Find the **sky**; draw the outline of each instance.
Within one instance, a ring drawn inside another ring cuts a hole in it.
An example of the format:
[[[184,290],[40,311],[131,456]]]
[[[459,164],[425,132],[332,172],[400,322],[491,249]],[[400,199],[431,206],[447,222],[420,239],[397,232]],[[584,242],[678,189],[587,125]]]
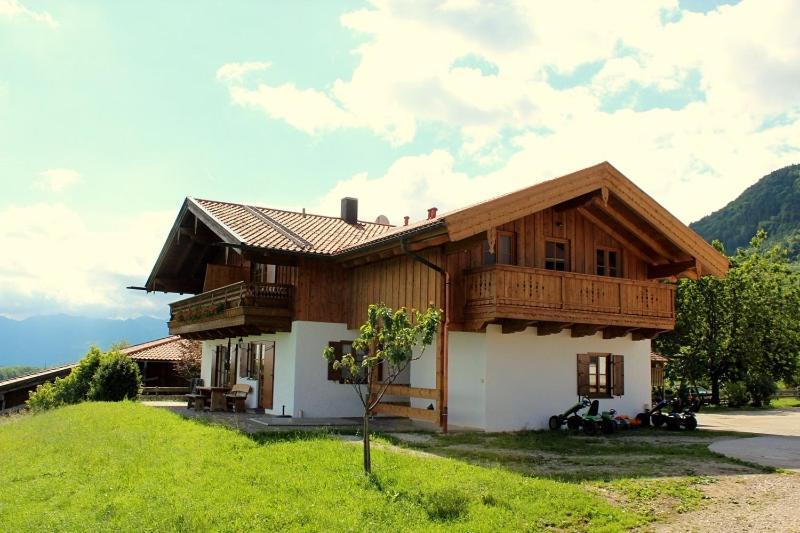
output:
[[[162,2],[0,0],[0,315],[13,318],[60,313],[98,317],[167,316],[166,303],[180,297],[124,290],[145,281],[184,197],[210,198],[336,215],[341,196],[359,197],[361,218],[421,219],[432,205],[447,210],[608,160],[687,224],[720,208],[768,172],[800,160],[800,3],[795,0],[510,2],[442,1]]]

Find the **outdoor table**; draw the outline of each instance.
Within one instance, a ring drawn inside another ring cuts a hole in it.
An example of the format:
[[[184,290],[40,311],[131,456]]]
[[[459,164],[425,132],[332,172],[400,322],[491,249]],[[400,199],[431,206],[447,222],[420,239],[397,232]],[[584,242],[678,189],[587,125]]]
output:
[[[224,411],[227,409],[227,405],[225,395],[230,389],[229,387],[214,386],[210,387],[202,387],[197,387],[196,390],[201,393],[210,395],[210,411]]]

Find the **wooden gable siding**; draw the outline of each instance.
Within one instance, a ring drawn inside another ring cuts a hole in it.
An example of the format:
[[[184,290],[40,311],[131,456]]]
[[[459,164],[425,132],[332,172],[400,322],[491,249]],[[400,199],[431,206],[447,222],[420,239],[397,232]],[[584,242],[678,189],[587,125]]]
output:
[[[608,234],[580,214],[576,208],[560,211],[549,208],[498,226],[496,230],[514,232],[516,244],[514,265],[545,269],[545,241],[550,238],[569,241],[569,271],[589,275],[596,275],[596,249],[614,248],[620,252],[620,268],[619,277],[634,280],[647,280],[647,265]],[[450,244],[445,260],[446,268],[451,277],[452,296],[451,301],[451,320],[456,323],[463,321],[467,295],[467,289],[464,279],[464,271],[483,266],[483,236]]]
[[[442,308],[442,276],[432,269],[408,256],[405,255],[352,268],[349,272],[349,288],[350,298],[347,321],[349,328],[354,329],[360,326],[365,320],[368,306],[374,303],[383,303],[395,309],[399,307],[414,308],[420,310],[426,309],[431,303],[438,308]],[[437,247],[419,254],[436,265],[442,266],[442,254]]]

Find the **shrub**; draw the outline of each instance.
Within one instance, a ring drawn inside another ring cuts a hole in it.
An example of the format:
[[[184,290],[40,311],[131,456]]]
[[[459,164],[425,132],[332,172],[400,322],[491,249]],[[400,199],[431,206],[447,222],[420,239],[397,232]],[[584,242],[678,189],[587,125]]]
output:
[[[92,346],[87,353],[81,360],[76,368],[74,368],[70,374],[58,382],[57,388],[61,389],[59,394],[65,404],[73,404],[85,400],[90,389],[94,375],[100,365],[103,354],[96,346]]]
[[[87,400],[108,401],[117,401],[127,398],[132,399],[138,396],[141,380],[138,367],[129,357],[118,352],[103,353],[96,347],[92,347],[69,375],[63,378],[57,378],[53,383],[44,383],[31,393],[27,405],[32,411],[37,412]]]
[[[138,396],[141,383],[141,378],[138,366],[130,357],[119,352],[110,352],[102,357],[99,366],[94,375],[86,399],[97,401],[121,401],[125,399],[134,399]]]
[[[34,412],[38,412],[58,407],[64,404],[62,393],[63,387],[59,386],[59,382],[63,382],[63,378],[57,378],[54,382],[46,382],[40,385],[33,391],[29,394],[29,398],[27,402],[28,407]]]
[[[747,385],[742,381],[738,381],[734,382],[729,382],[725,384],[725,393],[730,407],[742,407],[749,403],[751,399],[750,393],[748,392]]]
[[[746,383],[747,389],[751,397],[753,407],[759,407],[768,403],[777,391],[777,386],[772,377],[766,374],[755,373],[747,375]]]

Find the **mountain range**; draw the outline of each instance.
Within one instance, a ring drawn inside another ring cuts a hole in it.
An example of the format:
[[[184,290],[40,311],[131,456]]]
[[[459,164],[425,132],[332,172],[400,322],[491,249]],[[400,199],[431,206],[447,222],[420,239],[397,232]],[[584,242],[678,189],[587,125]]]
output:
[[[0,366],[25,365],[39,367],[53,366],[79,360],[93,343],[105,350],[113,343],[124,340],[133,344],[168,336],[166,320],[147,317],[121,320],[94,318],[64,315],[33,316],[23,320],[16,320],[0,317]]]
[[[719,240],[725,245],[726,252],[731,256],[739,247],[746,247],[759,228],[767,231],[769,243],[782,245],[789,249],[790,258],[794,261],[800,261],[800,164],[795,164],[773,171],[748,188],[737,198],[721,209],[689,225],[708,241]]]

